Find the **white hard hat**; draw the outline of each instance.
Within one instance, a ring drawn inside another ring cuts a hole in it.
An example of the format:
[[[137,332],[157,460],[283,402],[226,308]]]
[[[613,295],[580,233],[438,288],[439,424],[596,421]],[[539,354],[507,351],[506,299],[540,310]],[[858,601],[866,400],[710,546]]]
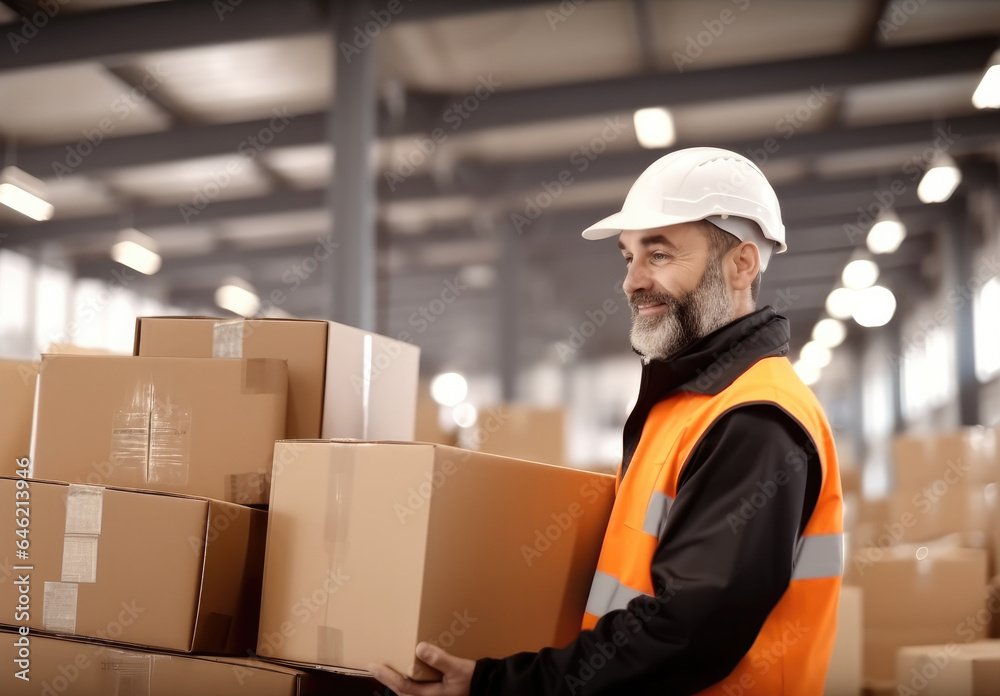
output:
[[[786,251],[785,235],[776,194],[758,167],[743,155],[720,148],[696,147],[676,151],[662,157],[647,168],[631,187],[621,210],[584,230],[582,236],[587,239],[602,239],[619,234],[623,230],[643,230],[681,223],[708,220],[741,240],[754,242],[760,252],[762,272],[766,268],[772,249],[778,253]]]

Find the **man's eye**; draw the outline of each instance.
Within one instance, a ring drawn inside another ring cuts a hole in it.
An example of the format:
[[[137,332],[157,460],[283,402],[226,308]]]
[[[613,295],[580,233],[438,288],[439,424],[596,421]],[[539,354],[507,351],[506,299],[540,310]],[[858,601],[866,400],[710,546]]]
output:
[[[661,261],[666,260],[670,257],[666,254],[661,252],[657,252],[651,255],[654,260]]]
[[[629,265],[631,263],[632,259],[632,257],[624,257],[624,258],[626,265]]]

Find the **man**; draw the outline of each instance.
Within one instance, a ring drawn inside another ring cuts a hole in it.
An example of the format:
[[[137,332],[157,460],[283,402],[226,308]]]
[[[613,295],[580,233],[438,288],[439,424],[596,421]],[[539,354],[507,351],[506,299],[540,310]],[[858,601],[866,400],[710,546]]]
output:
[[[476,661],[461,659],[425,642],[418,645],[417,656],[443,673],[442,682],[414,683],[384,666],[372,667],[376,677],[402,695],[527,694],[821,694],[833,643],[842,569],[842,498],[834,441],[821,407],[787,362],[789,323],[771,307],[755,310],[760,277],[772,253],[786,250],[777,197],[758,168],[739,154],[715,148],[693,148],[668,154],[649,167],[632,186],[621,211],[585,230],[584,238],[600,239],[616,235],[627,269],[624,285],[632,311],[631,343],[644,358],[640,397],[624,428],[624,452],[613,509],[579,637],[564,648]]]

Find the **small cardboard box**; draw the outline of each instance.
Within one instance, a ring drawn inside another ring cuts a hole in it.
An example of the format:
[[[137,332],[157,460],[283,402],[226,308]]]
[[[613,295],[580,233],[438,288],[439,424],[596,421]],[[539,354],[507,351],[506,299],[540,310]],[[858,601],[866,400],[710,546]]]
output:
[[[863,620],[862,591],[859,587],[845,586],[841,587],[837,619],[837,633],[827,675],[823,696],[859,696],[862,684],[863,632]]]
[[[9,633],[0,632],[0,659],[6,664],[0,675],[0,692],[8,696],[33,696],[59,694],[100,695],[129,694],[147,696],[216,696],[234,694],[241,696],[316,696],[329,693],[348,694],[333,679],[334,675],[310,673],[287,666],[250,658],[169,654],[160,652],[128,650],[100,643],[31,633],[27,638],[28,661],[27,682],[16,676],[22,669],[17,663],[20,637]],[[370,696],[374,689],[353,692]]]
[[[57,634],[88,637],[141,646],[186,652],[195,651],[243,655],[255,645],[267,513],[232,503],[174,495],[0,477],[0,514],[4,520],[28,519],[27,533],[16,536],[11,529],[11,547],[19,539],[27,539],[26,558],[14,562],[13,577],[27,582],[0,582],[0,604],[12,608],[0,616],[0,623]],[[31,511],[27,516],[15,512],[26,507]]]
[[[540,408],[518,404],[504,404],[498,407],[482,409],[475,438],[476,449],[483,452],[558,465],[565,465],[565,437],[564,410],[556,408]]]
[[[18,461],[29,457],[32,418],[37,376],[39,368],[39,362],[7,360],[0,360],[0,475],[14,475]]]
[[[414,434],[419,357],[419,348],[408,343],[333,322],[317,320],[260,318],[227,320],[205,317],[139,317],[136,324],[134,352],[137,356],[176,357],[280,358],[288,363],[288,402],[286,436],[290,439],[334,438],[396,439],[411,440]]]
[[[985,638],[990,623],[971,620],[986,606],[987,556],[983,550],[951,547],[944,545],[903,545],[886,548],[859,549],[852,560],[853,584],[862,588],[864,600],[865,656],[865,682],[872,687],[895,679],[895,651],[902,646],[945,642],[967,634],[969,640]]]
[[[385,663],[417,679],[434,679],[440,676],[413,655],[421,640],[433,641],[458,656],[474,659],[568,644],[578,633],[613,501],[614,477],[425,443],[334,441],[283,441],[276,444],[258,655],[305,664],[364,670],[371,663]]]
[[[32,440],[32,477],[93,485],[109,485],[209,497],[246,504],[266,504],[274,441],[284,438],[287,381],[285,361],[273,359],[221,359],[76,356],[43,356]]]
[[[897,684],[899,693],[917,693],[927,696],[994,696],[1000,693],[1000,641],[978,641],[966,643],[951,643],[936,645],[902,647],[897,653]]]

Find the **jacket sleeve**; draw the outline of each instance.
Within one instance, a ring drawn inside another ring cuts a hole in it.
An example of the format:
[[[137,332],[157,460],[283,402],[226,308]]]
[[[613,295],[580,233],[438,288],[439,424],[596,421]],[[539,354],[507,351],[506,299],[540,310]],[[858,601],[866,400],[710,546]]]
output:
[[[795,544],[818,498],[821,472],[814,445],[802,427],[774,405],[751,405],[728,412],[710,428],[686,465],[651,567],[655,598],[637,597],[624,609],[611,611],[564,648],[477,660],[470,693],[485,696],[564,694],[575,696],[624,693],[693,694],[726,677],[751,647],[763,623],[790,583]]]

